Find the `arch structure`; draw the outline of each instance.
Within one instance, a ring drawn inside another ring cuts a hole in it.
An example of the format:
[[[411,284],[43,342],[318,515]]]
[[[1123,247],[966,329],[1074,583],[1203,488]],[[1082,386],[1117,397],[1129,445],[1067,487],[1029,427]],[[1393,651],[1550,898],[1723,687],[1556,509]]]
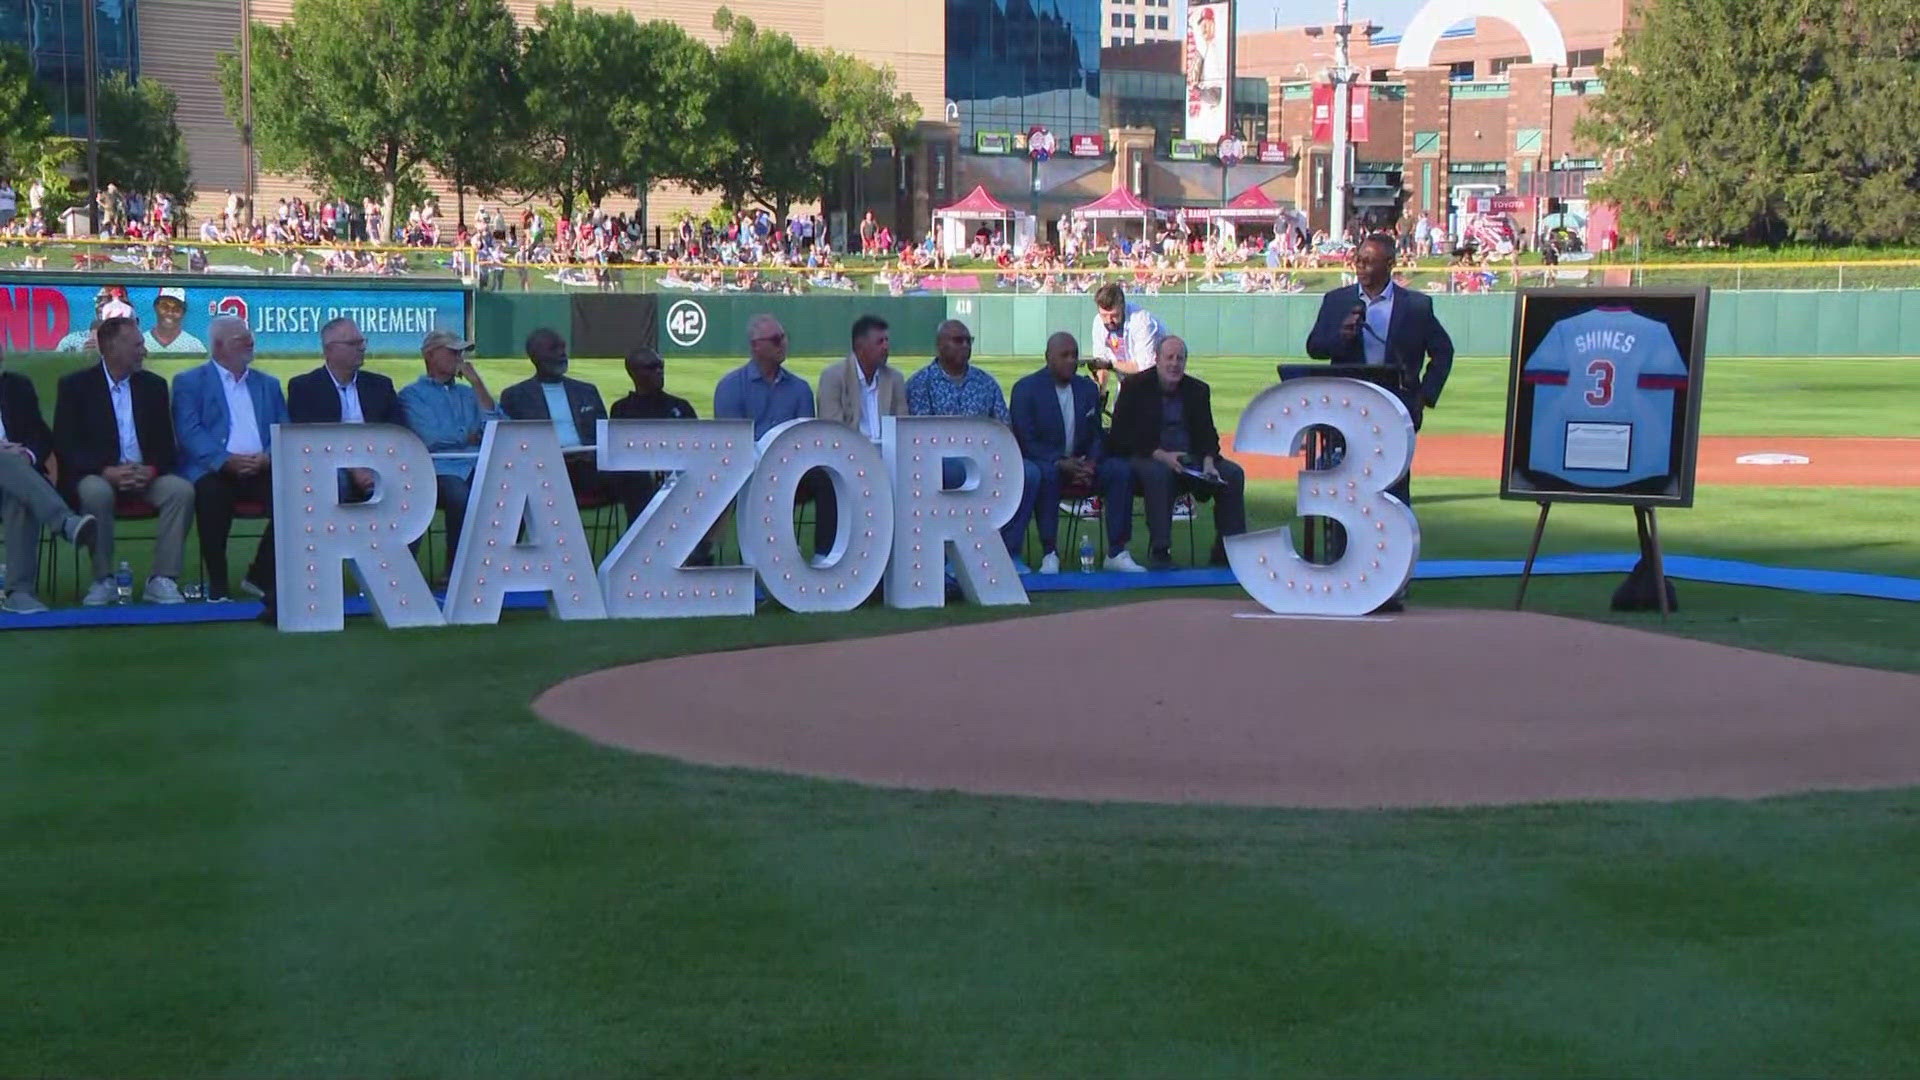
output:
[[[1435,45],[1448,28],[1471,18],[1492,18],[1508,23],[1520,32],[1527,44],[1532,62],[1565,66],[1567,53],[1564,35],[1542,0],[1430,0],[1414,16],[1403,33],[1396,56],[1396,67],[1401,70],[1429,66]]]

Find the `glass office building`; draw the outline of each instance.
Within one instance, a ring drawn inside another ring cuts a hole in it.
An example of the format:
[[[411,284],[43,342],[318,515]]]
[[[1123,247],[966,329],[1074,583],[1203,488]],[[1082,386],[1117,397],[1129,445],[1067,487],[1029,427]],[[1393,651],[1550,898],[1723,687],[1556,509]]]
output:
[[[962,148],[972,148],[977,131],[1023,133],[1037,125],[1049,129],[1064,143],[1067,134],[1099,131],[1100,119],[1101,0],[946,0],[946,95],[956,110]]]
[[[95,11],[96,63],[101,79],[117,71],[138,78],[138,47],[137,0],[0,0],[0,41],[26,49],[32,70],[48,100],[57,131],[72,136],[85,136],[85,61],[84,4],[92,3]]]

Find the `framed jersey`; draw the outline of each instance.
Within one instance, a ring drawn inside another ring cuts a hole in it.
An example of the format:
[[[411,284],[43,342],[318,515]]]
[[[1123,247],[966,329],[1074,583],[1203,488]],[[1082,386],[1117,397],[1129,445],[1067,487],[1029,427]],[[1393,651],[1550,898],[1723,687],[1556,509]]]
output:
[[[1679,289],[1522,289],[1516,300],[1503,459],[1501,497],[1538,502],[1565,501],[1683,507],[1692,505],[1709,293],[1707,287]]]

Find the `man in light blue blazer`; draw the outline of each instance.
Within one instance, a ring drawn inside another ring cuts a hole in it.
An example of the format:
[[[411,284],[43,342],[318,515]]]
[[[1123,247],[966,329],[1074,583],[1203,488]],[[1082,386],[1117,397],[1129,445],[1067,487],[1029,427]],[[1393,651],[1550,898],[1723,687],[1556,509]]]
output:
[[[252,368],[255,338],[244,320],[224,315],[209,323],[210,363],[181,372],[172,383],[172,409],[180,462],[179,473],[195,487],[196,519],[210,600],[229,599],[227,544],[236,507],[246,502],[249,514],[271,514],[270,450],[272,425],[289,422],[285,400],[278,379]],[[272,524],[268,525],[241,588],[271,604],[274,579]]]
[[[1098,388],[1092,379],[1079,373],[1080,360],[1078,343],[1071,333],[1059,332],[1047,341],[1045,367],[1015,382],[1010,403],[1012,426],[1024,460],[1026,491],[1034,506],[1035,526],[1044,552],[1038,570],[1043,574],[1059,573],[1057,538],[1062,488],[1071,482],[1092,486],[1103,450]]]

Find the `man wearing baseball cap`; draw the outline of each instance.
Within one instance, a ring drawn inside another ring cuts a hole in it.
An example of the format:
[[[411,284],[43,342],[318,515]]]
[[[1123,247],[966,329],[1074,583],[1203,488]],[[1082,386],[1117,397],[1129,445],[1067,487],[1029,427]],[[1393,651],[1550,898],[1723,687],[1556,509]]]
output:
[[[207,348],[199,339],[185,332],[182,326],[187,307],[185,290],[176,286],[160,289],[154,302],[155,326],[143,336],[149,352],[156,354],[202,354]]]
[[[96,347],[96,332],[101,323],[107,319],[116,317],[135,318],[134,309],[126,301],[125,287],[116,285],[105,285],[98,290],[94,299],[94,315],[88,327],[75,329],[63,337],[56,345],[56,352],[93,352]]]
[[[469,358],[474,345],[453,331],[437,329],[426,335],[422,345],[425,373],[398,394],[408,427],[420,437],[434,457],[438,506],[446,515],[448,566],[452,564],[464,523],[471,478],[478,456],[451,456],[474,454],[490,421],[505,419]]]

